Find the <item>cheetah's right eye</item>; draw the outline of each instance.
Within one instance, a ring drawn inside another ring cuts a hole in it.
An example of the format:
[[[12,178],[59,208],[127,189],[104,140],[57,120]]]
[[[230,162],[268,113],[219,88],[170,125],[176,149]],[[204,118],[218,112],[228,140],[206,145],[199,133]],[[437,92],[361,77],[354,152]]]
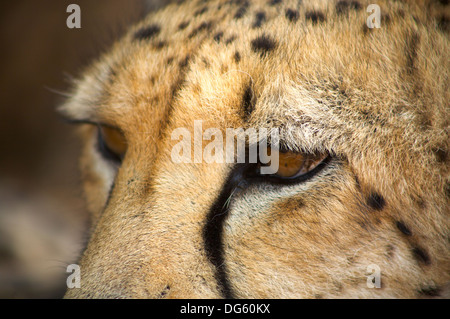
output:
[[[127,143],[125,137],[121,131],[115,128],[99,125],[98,130],[98,147],[99,151],[104,158],[113,161],[117,163],[121,163],[127,149]]]

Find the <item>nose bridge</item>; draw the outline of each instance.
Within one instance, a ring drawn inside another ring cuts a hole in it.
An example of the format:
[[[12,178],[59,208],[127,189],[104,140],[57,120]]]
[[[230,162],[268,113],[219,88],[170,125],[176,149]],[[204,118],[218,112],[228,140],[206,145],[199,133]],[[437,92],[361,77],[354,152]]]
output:
[[[94,231],[80,263],[81,273],[81,288],[68,289],[66,297],[97,297],[104,298],[115,297],[152,298],[169,297],[180,298],[205,297],[216,298],[220,296],[214,275],[214,269],[204,252],[202,233],[207,208],[198,203],[205,202],[213,195],[204,190],[200,193],[195,193],[192,189],[201,189],[194,187],[183,190],[183,183],[174,181],[172,186],[155,183],[148,191],[130,191],[130,185],[118,179],[108,204]]]
[[[183,298],[199,297],[204,298],[215,298],[222,297],[221,288],[216,278],[217,272],[214,264],[212,263],[205,247],[204,233],[207,219],[211,206],[217,195],[217,190],[210,186],[208,182],[211,178],[214,178],[213,174],[220,175],[221,170],[204,164],[187,164],[175,163],[169,159],[162,166],[155,178],[149,201],[151,218],[153,226],[147,242],[153,242],[152,257],[152,263],[158,271],[151,276],[168,278],[172,284],[168,297]]]

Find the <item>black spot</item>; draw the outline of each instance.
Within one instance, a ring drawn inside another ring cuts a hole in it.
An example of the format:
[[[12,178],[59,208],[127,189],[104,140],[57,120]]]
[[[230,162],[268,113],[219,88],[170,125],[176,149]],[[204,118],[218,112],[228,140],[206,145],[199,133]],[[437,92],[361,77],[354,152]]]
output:
[[[437,3],[438,1],[441,5],[446,6],[449,4],[449,0],[437,0]]]
[[[270,6],[274,6],[279,4],[283,1],[279,0],[270,0],[269,3]]]
[[[261,11],[260,11],[255,14],[255,19],[252,25],[252,28],[259,28],[263,25],[261,24],[266,20],[266,16],[265,12]]]
[[[416,260],[420,263],[422,263],[425,265],[429,265],[431,264],[431,260],[428,254],[425,250],[420,247],[414,247],[412,250],[413,255]]]
[[[263,34],[251,41],[251,47],[254,52],[258,53],[262,56],[263,56],[274,49],[275,49],[276,45],[276,42],[270,37],[264,34]]]
[[[439,297],[441,294],[441,289],[438,287],[428,287],[421,289],[418,291],[419,295],[422,295],[430,297]]]
[[[235,52],[233,57],[235,62],[238,63],[240,62],[241,58],[241,56],[239,52],[237,51]]]
[[[357,1],[351,1],[350,4],[350,9],[356,10],[360,10],[362,8],[361,4]]]
[[[190,33],[188,37],[191,38],[195,37],[199,32],[211,29],[212,25],[212,23],[210,22],[202,22],[201,24]]]
[[[306,20],[310,20],[311,22],[315,24],[319,22],[323,22],[325,21],[325,17],[323,13],[319,11],[310,11],[305,14],[305,16]]]
[[[371,193],[368,198],[367,201],[368,206],[369,206],[375,210],[382,210],[384,207],[386,203],[385,204],[385,199],[380,195],[377,193]]]
[[[236,38],[237,37],[233,35],[229,37],[225,42],[226,46],[227,45],[233,42]]]
[[[443,15],[441,15],[441,16],[437,18],[437,25],[439,29],[443,32],[449,32],[450,28],[450,20],[447,16]]]
[[[297,205],[300,209],[301,208],[305,207],[305,203],[302,199],[298,199],[297,201]]]
[[[436,158],[437,162],[444,163],[447,161],[448,156],[448,152],[445,150],[441,148],[436,148],[432,150]]]
[[[171,94],[172,98],[175,98],[183,86],[185,82],[185,80],[183,77],[179,77],[179,78],[175,80],[171,86]],[[172,108],[169,108],[169,112],[171,112]]]
[[[186,68],[188,64],[190,59],[190,55],[188,55],[190,54],[186,55],[184,59],[182,59],[179,63],[180,68],[184,69],[185,68]]]
[[[425,209],[426,207],[426,203],[422,197],[420,196],[416,196],[412,195],[411,198],[414,203],[421,209]]]
[[[223,33],[224,32],[220,31],[216,33],[213,38],[216,42],[220,42],[220,40],[221,40],[223,36]]]
[[[382,13],[380,19],[381,26],[382,25],[389,25],[392,21],[391,16],[387,13]]]
[[[411,230],[402,222],[401,221],[397,221],[396,223],[396,227],[405,235],[407,236],[411,236],[412,234]]]
[[[195,16],[193,17],[198,16],[204,13],[208,10],[208,7],[206,6],[204,7],[199,9],[195,11],[193,15]]]
[[[299,13],[296,11],[292,9],[288,8],[285,12],[285,17],[290,21],[295,23],[298,19],[299,17]]]
[[[348,1],[338,1],[336,4],[335,8],[337,13],[340,14],[341,14],[348,11],[348,7],[349,5]]]
[[[155,24],[154,24],[147,26],[136,31],[134,35],[134,39],[139,40],[148,40],[156,36],[160,33],[161,29],[159,25]]]
[[[234,19],[239,19],[243,17],[246,13],[248,9],[249,5],[249,2],[247,1],[245,1],[242,5],[236,12],[234,16]]]
[[[366,34],[371,30],[373,29],[371,27],[370,29],[365,21],[362,25],[362,28],[361,29],[364,35],[368,35]]]
[[[207,58],[203,57],[202,56],[202,61],[205,67],[208,68],[210,67],[210,63]]]
[[[165,46],[166,46],[167,43],[164,41],[159,41],[153,44],[153,46],[154,48],[159,50],[163,48]]]
[[[166,62],[168,65],[172,64],[172,63],[174,59],[173,57],[168,57],[170,58],[167,58]]]
[[[251,85],[248,85],[245,90],[242,99],[242,104],[244,112],[244,118],[247,120],[250,116],[254,109],[255,105],[255,101],[253,91]]]
[[[183,21],[185,22],[181,22],[178,26],[178,30],[183,30],[189,25],[190,21]]]
[[[349,9],[358,10],[362,9],[361,8],[361,4],[357,1],[348,1],[344,0],[342,1],[338,1],[336,4],[336,11],[339,15],[340,14],[348,13]]]
[[[170,286],[168,285],[160,292],[159,297],[161,299],[165,298],[168,293],[170,290]]]

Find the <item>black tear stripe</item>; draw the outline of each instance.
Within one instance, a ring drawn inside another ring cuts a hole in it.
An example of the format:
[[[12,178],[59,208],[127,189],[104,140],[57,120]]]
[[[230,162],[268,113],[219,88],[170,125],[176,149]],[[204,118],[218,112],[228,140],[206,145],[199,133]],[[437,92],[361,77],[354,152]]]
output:
[[[246,88],[243,95],[242,100],[243,112],[244,116],[244,120],[247,122],[255,108],[256,101],[255,100],[252,88],[250,83]]]
[[[233,291],[228,277],[226,260],[224,252],[224,226],[230,212],[230,208],[229,203],[233,195],[237,190],[241,192],[246,189],[251,185],[269,183],[286,185],[285,181],[281,183],[278,179],[260,175],[258,165],[248,162],[249,155],[247,147],[246,152],[246,162],[235,164],[223,184],[219,195],[214,202],[209,211],[206,217],[206,222],[202,232],[203,241],[206,254],[209,260],[215,266],[215,276],[219,290],[224,298],[231,299],[236,297]],[[299,183],[310,179],[324,169],[332,159],[328,157],[315,168],[304,175],[301,179],[297,179],[294,183]]]
[[[227,274],[226,263],[224,252],[223,234],[224,224],[229,214],[229,207],[228,202],[234,191],[238,186],[240,182],[244,179],[245,173],[248,167],[248,164],[237,164],[229,174],[225,182],[219,195],[211,207],[206,219],[206,223],[203,232],[203,237],[205,250],[209,260],[215,267],[216,272],[215,275],[218,285],[223,297],[227,299],[232,299],[234,296]]]

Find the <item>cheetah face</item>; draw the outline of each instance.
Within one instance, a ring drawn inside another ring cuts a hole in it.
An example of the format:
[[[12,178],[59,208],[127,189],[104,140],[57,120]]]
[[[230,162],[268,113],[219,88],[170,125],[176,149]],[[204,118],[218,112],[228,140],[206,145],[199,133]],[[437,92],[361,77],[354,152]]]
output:
[[[449,11],[445,5],[427,6],[412,3],[380,2],[380,28],[367,28],[367,1],[260,1],[192,1],[171,5],[147,17],[86,71],[60,111],[78,125],[84,144],[81,163],[86,199],[93,218],[89,242],[81,258],[81,288],[68,290],[66,297],[87,298],[354,298],[412,298],[441,295],[450,279],[449,176],[449,44],[447,28],[429,14]],[[252,161],[251,146],[261,150],[275,139],[245,139],[239,157],[226,155],[241,140],[232,136],[226,144],[227,131],[248,130],[276,132],[279,144],[272,144],[264,159],[259,155]],[[276,169],[264,175],[262,170],[277,161]]]

